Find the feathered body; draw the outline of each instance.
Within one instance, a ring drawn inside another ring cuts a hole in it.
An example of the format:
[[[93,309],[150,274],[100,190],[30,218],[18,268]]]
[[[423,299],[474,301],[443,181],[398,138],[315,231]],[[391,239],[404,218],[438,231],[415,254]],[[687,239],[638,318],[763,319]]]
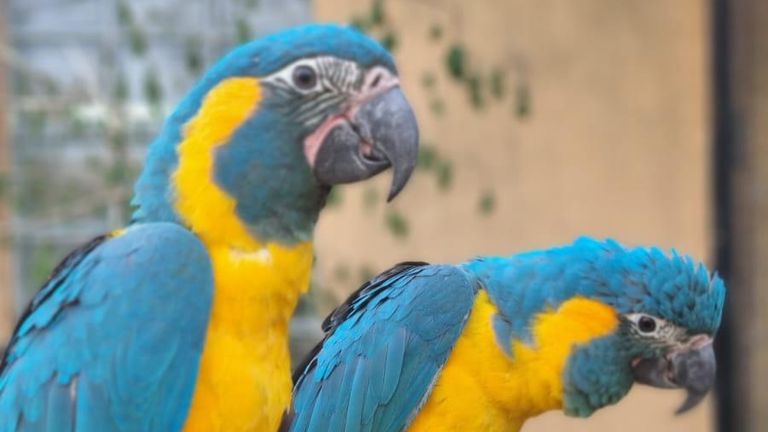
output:
[[[352,29],[333,25],[311,25],[287,30],[238,47],[212,67],[172,113],[149,150],[145,167],[135,187],[133,222],[126,228],[97,239],[73,253],[56,269],[21,318],[0,367],[0,432],[207,431],[275,431],[289,402],[291,390],[288,323],[300,295],[308,289],[313,257],[312,232],[332,184],[362,180],[393,166],[393,195],[403,187],[415,163],[418,138],[414,116],[400,91],[392,58],[378,43]]]
[[[458,266],[415,264],[401,265],[367,283],[325,322],[326,338],[295,372],[293,409],[284,428],[294,431],[499,431],[520,430],[525,420],[548,410],[563,409],[568,415],[587,416],[603,406],[618,402],[636,381],[650,374],[650,361],[663,358],[664,373],[674,375],[667,387],[686,387],[696,403],[711,384],[714,373],[710,366],[711,340],[720,323],[725,291],[721,280],[688,258],[649,247],[628,249],[615,242],[584,238],[568,246],[503,257],[479,258]],[[680,373],[683,362],[690,372],[697,366],[702,373]]]

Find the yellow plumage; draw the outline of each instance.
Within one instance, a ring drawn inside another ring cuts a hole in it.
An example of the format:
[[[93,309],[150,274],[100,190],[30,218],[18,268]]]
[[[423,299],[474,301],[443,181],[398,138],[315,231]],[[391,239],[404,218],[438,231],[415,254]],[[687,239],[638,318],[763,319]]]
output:
[[[313,258],[312,244],[307,242],[291,247],[285,247],[272,243],[262,243],[251,234],[235,213],[236,202],[213,182],[214,151],[216,147],[225,143],[239,126],[257,109],[262,95],[258,80],[251,78],[231,78],[223,81],[208,93],[197,115],[185,126],[183,140],[179,146],[179,165],[173,177],[177,195],[175,202],[176,210],[204,243],[212,260],[215,283],[213,305],[197,383],[189,415],[184,428],[186,432],[203,432],[276,431],[283,412],[290,402],[291,382],[288,343],[288,324],[299,296],[307,290]]]
[[[573,346],[612,333],[618,325],[617,314],[612,308],[600,302],[579,297],[566,301],[556,310],[548,310],[535,317],[532,326],[533,343],[511,341],[513,356],[507,356],[497,344],[492,327],[492,318],[497,310],[483,290],[478,296],[468,323],[425,405],[410,427],[410,432],[449,431],[519,431],[526,419],[549,410],[562,408],[562,377],[567,358]]]

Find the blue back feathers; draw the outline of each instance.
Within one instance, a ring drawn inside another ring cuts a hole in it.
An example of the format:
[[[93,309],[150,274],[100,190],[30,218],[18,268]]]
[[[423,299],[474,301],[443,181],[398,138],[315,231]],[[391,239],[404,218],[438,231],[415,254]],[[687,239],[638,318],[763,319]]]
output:
[[[99,238],[66,259],[36,296],[27,312],[20,321],[0,369],[0,431],[41,431],[82,432],[156,430],[180,430],[186,417],[194,389],[212,298],[213,274],[206,251],[194,235],[175,224],[160,223],[134,226],[117,238]],[[184,295],[179,295],[179,287],[184,288]]]

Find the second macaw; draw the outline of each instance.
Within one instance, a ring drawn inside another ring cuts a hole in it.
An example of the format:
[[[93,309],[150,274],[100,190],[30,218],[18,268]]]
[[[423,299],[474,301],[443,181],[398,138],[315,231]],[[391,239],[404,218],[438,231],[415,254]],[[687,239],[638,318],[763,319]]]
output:
[[[366,179],[391,166],[394,172],[390,198],[401,191],[416,163],[418,133],[415,117],[400,89],[393,57],[377,42],[350,28],[332,25],[309,25],[280,32],[237,48],[212,67],[172,113],[149,150],[145,166],[135,188],[133,221],[128,227],[92,241],[66,258],[36,295],[19,322],[0,366],[0,432],[91,432],[124,431],[274,432],[289,401],[291,388],[288,324],[299,296],[307,290],[313,259],[312,237],[315,223],[332,185]]]
[[[562,409],[570,416],[588,416],[604,406],[618,402],[636,382],[667,388],[685,388],[689,395],[680,412],[697,405],[714,382],[715,364],[712,342],[721,320],[725,291],[722,280],[691,259],[654,248],[626,248],[613,241],[599,241],[583,238],[571,245],[504,257],[479,258],[460,265],[402,264],[368,282],[324,322],[327,337],[295,372],[294,407],[286,416],[282,429],[299,432],[518,431],[527,419],[549,410]]]

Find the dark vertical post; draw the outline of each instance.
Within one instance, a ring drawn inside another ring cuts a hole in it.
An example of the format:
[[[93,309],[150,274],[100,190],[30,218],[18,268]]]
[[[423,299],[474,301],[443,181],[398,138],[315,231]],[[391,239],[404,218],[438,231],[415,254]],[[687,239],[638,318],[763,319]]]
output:
[[[758,432],[768,429],[768,3],[764,0],[713,0],[714,76],[714,171],[715,175],[716,253],[718,267],[728,282],[729,290],[723,329],[718,339],[718,423],[720,431]]]

